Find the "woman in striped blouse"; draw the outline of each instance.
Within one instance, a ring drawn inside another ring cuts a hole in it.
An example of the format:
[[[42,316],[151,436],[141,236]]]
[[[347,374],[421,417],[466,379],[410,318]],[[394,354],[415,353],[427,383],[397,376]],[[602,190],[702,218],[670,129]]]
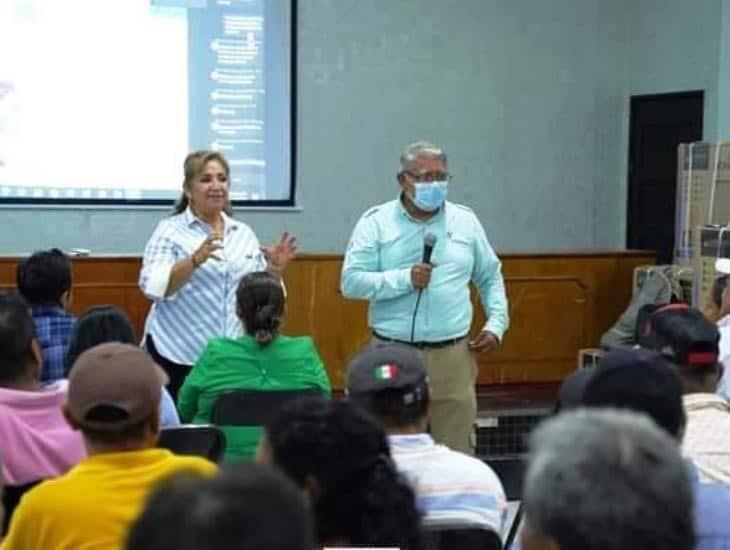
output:
[[[236,289],[239,281],[245,274],[264,269],[279,277],[296,252],[296,240],[285,232],[276,245],[261,247],[255,234],[249,226],[232,218],[229,200],[229,164],[219,152],[199,151],[190,154],[185,158],[183,192],[175,207],[174,214],[158,224],[145,248],[139,284],[144,294],[154,301],[145,325],[145,342],[147,349],[168,374],[170,393],[175,397],[186,376],[209,340],[215,337],[238,337],[242,332],[241,324],[236,314]]]

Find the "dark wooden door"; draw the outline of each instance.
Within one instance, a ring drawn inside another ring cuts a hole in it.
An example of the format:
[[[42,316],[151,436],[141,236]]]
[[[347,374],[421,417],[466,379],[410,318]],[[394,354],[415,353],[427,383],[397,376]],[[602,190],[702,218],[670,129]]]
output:
[[[676,179],[677,175],[677,148],[679,144],[702,140],[704,91],[695,91],[665,94],[636,96],[631,97],[629,149],[629,166],[627,247],[634,249],[653,250],[657,252],[657,262],[662,263],[672,263],[675,229]]]

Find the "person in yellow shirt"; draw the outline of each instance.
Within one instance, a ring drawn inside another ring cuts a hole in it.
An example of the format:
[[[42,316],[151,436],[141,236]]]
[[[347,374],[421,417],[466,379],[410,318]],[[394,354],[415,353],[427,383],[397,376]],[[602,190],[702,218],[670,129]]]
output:
[[[215,465],[201,458],[176,456],[166,450],[155,448],[159,433],[160,385],[167,382],[167,376],[145,351],[133,345],[117,343],[106,343],[87,350],[76,361],[70,375],[67,402],[64,407],[64,415],[71,426],[83,434],[89,457],[61,477],[42,483],[24,496],[13,517],[2,550],[33,549],[68,549],[81,550],[122,548],[130,525],[142,511],[147,496],[158,482],[174,473],[187,470],[204,475],[214,475],[217,470]]]

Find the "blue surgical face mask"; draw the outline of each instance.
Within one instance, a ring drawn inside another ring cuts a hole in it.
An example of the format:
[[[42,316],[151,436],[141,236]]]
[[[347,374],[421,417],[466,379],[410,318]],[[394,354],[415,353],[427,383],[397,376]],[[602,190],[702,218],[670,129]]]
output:
[[[448,189],[448,181],[435,181],[433,182],[418,182],[414,183],[414,190],[412,199],[415,206],[423,211],[430,212],[438,210],[443,204],[446,198]]]

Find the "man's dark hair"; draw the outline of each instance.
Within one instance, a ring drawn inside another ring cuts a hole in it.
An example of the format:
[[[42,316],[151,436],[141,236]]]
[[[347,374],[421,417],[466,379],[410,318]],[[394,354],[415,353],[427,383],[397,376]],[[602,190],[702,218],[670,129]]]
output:
[[[414,550],[421,548],[420,518],[415,506],[414,490],[399,475],[391,458],[385,431],[366,411],[347,401],[329,401],[322,398],[306,398],[287,404],[267,427],[266,432],[274,463],[299,485],[305,487],[312,479],[318,484],[312,507],[315,518],[316,539],[320,545],[342,540],[353,546],[392,547]]]
[[[214,478],[204,478],[190,474],[178,474],[154,492],[148,501],[145,510],[132,527],[127,540],[126,550],[156,550],[162,548],[173,548],[177,550],[234,550],[243,549],[272,550],[310,550],[314,548],[310,516],[300,489],[282,474],[270,468],[254,464],[246,464],[225,471]]]
[[[77,358],[85,351],[97,345],[108,342],[118,342],[132,344],[136,343],[133,327],[125,313],[115,306],[103,305],[93,307],[85,311],[75,322],[70,338],[65,360],[65,371],[67,376]]]
[[[25,374],[31,354],[32,342],[35,336],[34,323],[27,304],[23,298],[15,293],[6,292],[0,294],[0,381],[6,382],[13,381]]]
[[[30,305],[58,305],[63,294],[71,289],[71,264],[69,258],[61,251],[55,248],[50,250],[36,252],[26,259],[18,263],[16,271],[16,281],[19,291]]]
[[[584,407],[608,407],[629,410],[647,415],[660,427],[677,440],[681,437],[685,422],[685,416],[682,399],[682,385],[679,377],[672,367],[662,356],[646,350],[632,349],[612,351],[605,355],[602,363],[595,371],[585,385],[581,401]],[[615,366],[611,364],[617,355],[621,355],[621,364]]]
[[[668,305],[658,309],[648,318],[639,345],[662,353],[675,367],[680,376],[686,381],[702,384],[709,377],[713,377],[713,383],[717,382],[719,371],[718,355],[720,334],[716,325],[708,320],[702,312],[694,308]]]
[[[389,388],[374,392],[353,393],[347,396],[349,400],[362,407],[378,419],[386,429],[395,428],[403,428],[417,425],[422,418],[427,415],[429,403],[429,394],[427,382],[414,386],[408,386],[401,388]],[[420,399],[407,399],[406,396],[413,396],[418,395]]]

